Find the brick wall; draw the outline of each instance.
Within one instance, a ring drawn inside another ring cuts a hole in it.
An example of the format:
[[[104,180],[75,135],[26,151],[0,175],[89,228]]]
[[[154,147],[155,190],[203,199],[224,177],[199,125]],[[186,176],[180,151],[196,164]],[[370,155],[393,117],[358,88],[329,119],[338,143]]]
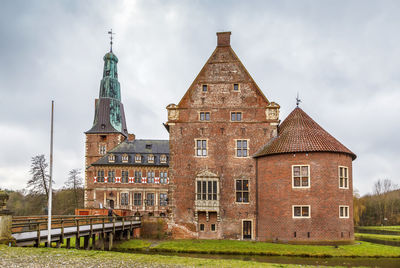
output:
[[[349,241],[354,240],[353,215],[352,159],[348,154],[315,152],[311,153],[282,154],[266,156],[258,158],[258,239],[264,241],[329,241]],[[292,189],[292,165],[310,165],[310,188]],[[292,218],[292,205],[311,205],[311,217],[304,219]],[[349,189],[339,189],[338,166],[347,166],[349,173]],[[349,206],[349,218],[345,219],[339,218],[339,205]],[[296,231],[296,237],[293,236]]]

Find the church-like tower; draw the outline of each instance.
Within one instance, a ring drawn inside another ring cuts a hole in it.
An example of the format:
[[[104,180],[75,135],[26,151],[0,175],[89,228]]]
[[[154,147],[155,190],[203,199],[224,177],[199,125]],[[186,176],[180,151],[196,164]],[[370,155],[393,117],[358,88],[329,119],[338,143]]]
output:
[[[111,149],[115,147],[128,137],[127,129],[123,105],[121,102],[120,84],[118,80],[118,76],[117,67],[118,59],[110,48],[110,52],[106,53],[103,58],[104,62],[103,77],[100,84],[99,98],[95,100],[95,113],[93,125],[90,130],[86,131],[85,170],[85,208],[88,203],[88,194],[91,190],[87,180],[95,175],[93,173],[90,168],[91,164],[93,163],[103,156]]]

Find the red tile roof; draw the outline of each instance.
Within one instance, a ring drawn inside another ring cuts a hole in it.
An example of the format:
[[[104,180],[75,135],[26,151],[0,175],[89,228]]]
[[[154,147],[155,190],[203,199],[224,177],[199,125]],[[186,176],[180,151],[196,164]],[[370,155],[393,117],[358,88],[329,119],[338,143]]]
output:
[[[356,155],[338,141],[320,126],[300,108],[296,107],[279,126],[278,132],[278,136],[272,139],[261,149],[253,157],[258,157],[268,155],[284,153],[309,152],[336,152],[350,154],[354,161]]]

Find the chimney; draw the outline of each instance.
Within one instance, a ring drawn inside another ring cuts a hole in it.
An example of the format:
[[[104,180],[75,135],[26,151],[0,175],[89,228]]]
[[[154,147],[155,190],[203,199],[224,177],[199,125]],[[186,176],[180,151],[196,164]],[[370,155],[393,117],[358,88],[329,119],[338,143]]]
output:
[[[128,141],[132,141],[135,140],[135,135],[130,133],[128,135]]]
[[[217,46],[222,46],[220,47],[226,46],[230,46],[230,38],[231,32],[217,32]]]

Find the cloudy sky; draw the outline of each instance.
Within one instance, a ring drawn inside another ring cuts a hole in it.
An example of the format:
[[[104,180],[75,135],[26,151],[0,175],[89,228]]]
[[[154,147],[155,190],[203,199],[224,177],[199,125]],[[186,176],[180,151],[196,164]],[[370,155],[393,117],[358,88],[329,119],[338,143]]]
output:
[[[103,56],[110,47],[107,32],[111,27],[116,32],[114,50],[119,59],[119,77],[129,132],[135,133],[137,138],[168,139],[168,134],[162,125],[167,116],[165,107],[170,103],[177,104],[216,46],[216,31],[232,31],[231,42],[233,48],[268,99],[281,104],[281,120],[285,118],[295,106],[295,98],[298,91],[302,100],[301,107],[324,128],[359,156],[353,163],[354,187],[364,194],[371,192],[374,180],[388,178],[399,184],[400,114],[400,8],[400,1],[172,1],[24,1],[2,1],[0,12],[0,57],[3,61],[0,65],[0,188],[24,189],[29,176],[31,157],[40,154],[49,155],[50,108],[51,100],[55,100],[54,176],[57,188],[62,187],[69,171],[74,168],[84,168],[84,132],[92,126],[94,112],[94,100],[98,94],[103,65]]]

